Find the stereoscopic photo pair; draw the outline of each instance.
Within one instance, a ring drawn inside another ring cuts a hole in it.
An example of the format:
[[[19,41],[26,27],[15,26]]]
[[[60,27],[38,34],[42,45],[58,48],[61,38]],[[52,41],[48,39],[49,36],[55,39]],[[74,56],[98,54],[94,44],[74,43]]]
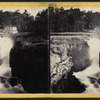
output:
[[[52,5],[49,7],[0,7],[0,93],[100,93],[100,61],[99,57],[100,47],[100,7],[55,7]]]

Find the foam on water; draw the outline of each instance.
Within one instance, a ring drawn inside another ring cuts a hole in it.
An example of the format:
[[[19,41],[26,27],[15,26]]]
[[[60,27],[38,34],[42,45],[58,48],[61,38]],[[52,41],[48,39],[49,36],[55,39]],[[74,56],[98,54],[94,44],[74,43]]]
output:
[[[10,58],[9,60],[10,51],[13,46],[14,43],[12,39],[8,37],[4,36],[5,37],[0,37],[0,58],[1,62],[0,69],[0,76],[4,75],[6,73],[10,72],[11,70],[9,62]]]
[[[74,74],[76,77],[77,78],[83,83],[86,85],[87,85],[87,90],[83,93],[100,93],[100,91],[99,87],[97,88],[94,86],[96,85],[100,86],[99,85],[96,81],[95,84],[91,84],[89,76],[90,77],[96,78],[94,79],[96,80],[97,79],[96,74],[96,73],[100,73],[99,63],[99,59],[100,45],[100,39],[96,37],[93,37],[91,38],[87,41],[87,45],[88,44],[90,49],[89,52],[90,58],[92,61],[92,62],[91,66],[90,66],[84,70],[76,73],[74,71]]]
[[[11,86],[8,80],[8,78],[9,78],[13,77],[11,76],[11,72],[10,61],[9,63],[10,59],[10,52],[14,44],[14,42],[12,38],[8,36],[0,36],[0,93],[21,93],[25,92],[21,84],[17,84],[16,86]],[[4,79],[5,77],[6,79],[2,84],[2,82]]]

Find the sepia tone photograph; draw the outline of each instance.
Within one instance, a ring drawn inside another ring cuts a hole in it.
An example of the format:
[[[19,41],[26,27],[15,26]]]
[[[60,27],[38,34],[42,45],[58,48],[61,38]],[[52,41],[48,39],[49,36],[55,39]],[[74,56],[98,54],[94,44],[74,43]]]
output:
[[[0,94],[19,93],[100,93],[100,7],[56,7],[52,6],[46,7],[0,7],[0,59],[1,57],[0,64]]]
[[[49,82],[48,77],[49,77],[48,67],[48,53],[49,55],[48,48],[48,22],[48,11],[47,7],[0,7],[0,94],[4,94],[15,93],[48,93],[49,91],[48,87]]]
[[[53,93],[100,93],[100,7],[59,7],[51,6],[49,7],[50,23],[50,80],[50,92]]]

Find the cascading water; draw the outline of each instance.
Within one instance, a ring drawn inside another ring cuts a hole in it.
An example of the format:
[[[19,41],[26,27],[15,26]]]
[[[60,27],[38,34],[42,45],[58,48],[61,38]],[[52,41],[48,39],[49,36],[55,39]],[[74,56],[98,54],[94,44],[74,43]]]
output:
[[[14,42],[10,36],[0,36],[0,93],[24,93],[25,92],[22,86],[20,85],[22,84],[17,84],[14,86],[11,85],[9,79],[11,79],[12,78],[11,73],[11,68],[9,63],[11,62],[9,62],[10,58],[10,52],[13,46]]]
[[[88,43],[90,50],[89,48],[89,53],[91,61],[92,61],[91,66],[90,66],[84,70],[79,72],[75,72],[77,73],[74,72],[74,76],[75,74],[76,78],[78,78],[81,82],[87,86],[86,91],[83,93],[100,93],[99,85],[100,83],[98,83],[98,77],[95,76],[97,75],[95,74],[100,73],[99,60],[100,45],[100,39],[96,37],[92,37],[87,41],[87,45]]]
[[[0,37],[0,57],[1,61],[0,70],[0,76],[4,76],[5,74],[7,78],[8,77],[9,77],[10,77],[11,73],[11,69],[9,63],[9,59],[10,51],[13,46],[13,44],[14,44],[12,39],[8,37]],[[9,74],[6,75],[7,74],[5,73],[9,73]],[[7,75],[8,75],[10,76],[7,76]]]

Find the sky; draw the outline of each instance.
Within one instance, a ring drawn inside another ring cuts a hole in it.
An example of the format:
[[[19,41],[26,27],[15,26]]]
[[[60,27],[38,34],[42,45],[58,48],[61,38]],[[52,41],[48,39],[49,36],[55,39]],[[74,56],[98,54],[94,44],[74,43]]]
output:
[[[36,16],[36,15],[39,11],[43,11],[41,10],[48,8],[46,7],[0,7],[0,10],[6,11],[10,11],[15,12],[13,11],[19,10],[20,13],[23,13],[26,9],[28,12],[29,13],[34,16]]]
[[[100,12],[100,7],[71,7],[74,8],[80,8],[81,11],[84,11],[84,9],[87,13],[87,11]],[[72,8],[70,7],[63,7],[65,10],[68,9]]]
[[[20,13],[23,13],[25,10],[25,8],[28,12],[29,13],[34,16],[36,16],[36,15],[39,11],[43,11],[41,10],[48,8],[46,7],[0,7],[0,10],[6,11],[10,11],[15,12],[13,11],[19,10]],[[100,12],[100,7],[72,7],[75,8],[80,8],[81,11],[85,10],[87,13],[87,11]],[[72,8],[70,7],[64,7],[65,10],[68,9]]]

